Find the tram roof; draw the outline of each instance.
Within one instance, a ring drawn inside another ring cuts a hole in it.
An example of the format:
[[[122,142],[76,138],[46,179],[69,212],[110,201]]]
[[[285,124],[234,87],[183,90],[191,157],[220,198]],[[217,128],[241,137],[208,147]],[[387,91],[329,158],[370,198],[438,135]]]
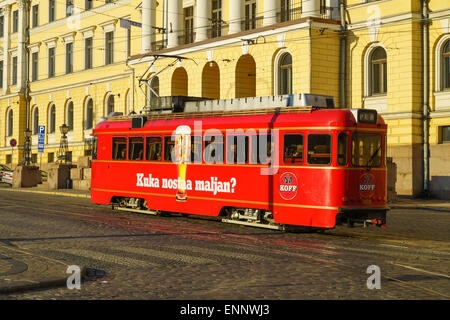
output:
[[[337,109],[317,108],[309,106],[310,107],[293,107],[249,109],[245,110],[223,111],[191,112],[169,113],[123,116],[112,116],[103,121],[98,124],[95,130],[131,128],[131,122],[133,118],[145,118],[145,123],[141,129],[160,128],[175,127],[182,124],[189,124],[194,125],[194,121],[202,121],[202,127],[211,127],[219,129],[257,126],[260,128],[273,121],[273,128],[295,125],[301,127],[351,127],[356,126],[357,122],[350,109]],[[377,125],[385,129],[385,124],[382,117],[378,115]]]

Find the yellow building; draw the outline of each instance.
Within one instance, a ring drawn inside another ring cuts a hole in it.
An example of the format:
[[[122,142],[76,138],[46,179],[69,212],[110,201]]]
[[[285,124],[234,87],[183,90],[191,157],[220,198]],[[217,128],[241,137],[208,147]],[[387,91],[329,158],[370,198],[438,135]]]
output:
[[[0,163],[19,163],[23,157],[24,132],[27,127],[32,131],[32,161],[40,163],[40,155],[37,151],[37,125],[46,125],[45,147],[41,163],[56,161],[61,133],[58,128],[65,122],[69,127],[69,149],[73,161],[85,154],[92,129],[99,120],[113,111],[123,113],[138,112],[148,103],[145,94],[150,95],[139,78],[153,74],[151,85],[160,96],[188,96],[220,99],[305,93],[332,95],[339,107],[374,108],[383,115],[389,125],[388,154],[397,165],[397,193],[417,196],[425,189],[442,198],[450,198],[450,133],[450,6],[447,0],[379,0],[157,0],[30,0],[2,0],[0,4],[0,64],[2,75],[0,98]],[[187,59],[160,58],[153,64],[154,54],[180,56]],[[18,140],[18,147],[11,148],[9,143],[12,138]]]

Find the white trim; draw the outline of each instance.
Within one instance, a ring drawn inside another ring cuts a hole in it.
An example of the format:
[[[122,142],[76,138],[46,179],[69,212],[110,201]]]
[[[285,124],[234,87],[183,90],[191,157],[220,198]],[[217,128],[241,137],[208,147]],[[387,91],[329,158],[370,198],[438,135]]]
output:
[[[378,113],[386,112],[388,108],[387,105],[387,94],[385,94],[381,95],[367,96],[363,98],[363,104],[364,108],[377,110]]]
[[[53,37],[49,39],[43,41],[46,45],[48,49],[51,48],[57,47],[56,46],[56,45],[58,37]]]
[[[34,43],[29,45],[30,53],[34,53],[39,52],[39,47],[40,49],[41,42],[36,42],[38,43]]]
[[[115,26],[117,23],[118,19],[113,19],[115,20],[111,20],[104,23],[99,24],[99,26],[103,28],[103,32],[104,34],[112,31],[115,31]]]
[[[282,48],[277,52],[275,58],[274,56],[273,69],[274,73],[273,74],[273,95],[279,95],[280,90],[279,86],[280,84],[279,80],[280,74],[280,61],[283,56],[287,53],[291,55],[292,61],[293,63],[293,56],[291,52],[286,48]],[[293,80],[292,78],[292,82],[293,84]],[[293,71],[292,74],[293,76]]]
[[[433,93],[435,98],[435,103],[434,108],[435,106],[435,111],[439,111],[446,110],[450,109],[450,91],[449,91],[445,90],[447,91],[443,91],[435,92]]]
[[[76,32],[72,32],[65,34],[60,36],[60,37],[64,43],[64,44],[73,43],[74,41],[74,39]]]
[[[443,71],[442,68],[443,64],[442,53],[444,46],[447,42],[448,41],[450,41],[450,34],[449,34],[442,36],[439,40],[436,45],[435,54],[435,92],[439,92],[443,90],[443,88],[442,81],[443,83],[442,75]]]
[[[92,27],[85,28],[80,30],[81,35],[82,33],[83,39],[89,38],[93,38],[94,36],[94,32],[96,28],[96,26],[90,26]]]

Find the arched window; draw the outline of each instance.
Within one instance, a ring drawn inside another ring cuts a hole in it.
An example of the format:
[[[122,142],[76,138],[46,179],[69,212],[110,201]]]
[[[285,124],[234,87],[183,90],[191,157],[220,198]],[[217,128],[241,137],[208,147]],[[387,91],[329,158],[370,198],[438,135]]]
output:
[[[86,102],[85,109],[85,124],[84,128],[87,129],[92,129],[93,127],[93,102],[92,98],[88,98]]]
[[[48,121],[48,133],[55,133],[56,121],[56,109],[54,104],[51,104],[49,108]]]
[[[68,101],[66,109],[66,124],[69,128],[69,131],[73,131],[73,122],[74,112],[73,101]]]
[[[387,94],[387,57],[386,52],[383,47],[378,47],[370,54],[370,95],[381,94]]]
[[[7,112],[7,128],[6,135],[9,137],[13,135],[13,110],[10,108]]]
[[[32,118],[32,134],[34,134],[34,135],[38,134],[39,120],[39,110],[37,106],[36,105],[33,109]]]
[[[278,94],[282,95],[291,94],[292,94],[292,58],[291,54],[287,53],[286,53],[280,58],[279,69],[279,73],[278,71],[279,76],[278,87]]]
[[[443,66],[442,71],[443,71],[442,78],[443,89],[450,89],[450,39],[445,45],[442,52],[442,61]]]
[[[106,115],[107,117],[110,113],[114,112],[114,96],[115,95],[111,94],[107,97],[106,104]]]

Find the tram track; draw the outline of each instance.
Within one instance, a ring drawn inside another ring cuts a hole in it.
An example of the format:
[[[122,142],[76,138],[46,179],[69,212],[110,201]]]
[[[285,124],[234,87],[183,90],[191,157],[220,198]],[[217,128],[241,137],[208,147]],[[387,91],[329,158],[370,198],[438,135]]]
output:
[[[424,258],[446,258],[450,255],[447,251],[447,247],[436,249],[441,242],[429,240],[398,239],[393,235],[386,235],[386,239],[380,235],[359,235],[350,233],[346,236],[329,233],[323,234],[301,234],[303,239],[298,239],[299,234],[289,234],[271,231],[265,231],[258,234],[235,232],[238,227],[241,231],[243,227],[229,226],[222,228],[222,223],[201,219],[192,219],[181,217],[162,218],[152,221],[153,217],[137,216],[135,214],[117,215],[104,212],[106,207],[96,207],[84,206],[84,209],[90,209],[90,213],[80,210],[79,206],[71,206],[74,210],[65,210],[41,207],[37,210],[34,203],[27,202],[7,208],[13,211],[20,209],[46,215],[69,217],[91,223],[98,223],[135,230],[187,237],[192,239],[225,242],[232,246],[238,245],[252,250],[256,247],[264,247],[270,252],[286,256],[295,256],[319,263],[325,263],[348,273],[361,273],[361,267],[348,262],[349,259],[355,260],[355,254],[360,259],[368,260],[376,254],[378,261],[401,269],[448,279],[449,277],[443,273],[414,266],[407,265],[420,254]],[[449,295],[423,285],[402,280],[398,277],[387,274],[381,274],[383,279],[404,288],[412,288],[426,292],[430,295],[448,299]],[[368,248],[350,246],[353,240],[363,241]],[[422,245],[433,246],[433,248],[427,248]],[[410,246],[414,241],[414,247]],[[398,259],[399,253],[402,259]],[[394,256],[398,260],[393,261]]]

